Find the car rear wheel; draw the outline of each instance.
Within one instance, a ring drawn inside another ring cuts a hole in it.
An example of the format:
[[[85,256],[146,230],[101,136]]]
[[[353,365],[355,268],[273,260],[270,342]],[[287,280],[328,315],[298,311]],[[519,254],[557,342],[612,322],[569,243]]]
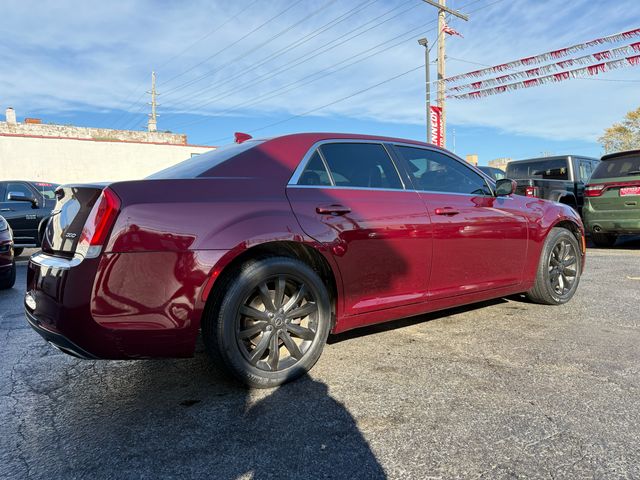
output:
[[[528,298],[537,303],[552,305],[559,305],[568,302],[573,296],[579,283],[582,265],[579,242],[569,230],[556,227],[549,232],[540,258],[534,287],[527,294]]]
[[[9,275],[5,278],[1,280],[0,281],[0,289],[9,289],[13,287],[15,283],[16,277],[16,267],[15,263],[13,263]]]
[[[617,237],[615,234],[595,233],[595,232],[591,234],[591,239],[595,246],[602,248],[606,248],[611,247],[616,243]]]
[[[23,253],[24,249],[23,247],[18,247],[20,248],[14,248],[14,256],[17,257],[21,255]]]
[[[204,343],[213,361],[247,386],[261,388],[271,388],[296,378],[310,370],[321,354],[331,327],[331,305],[326,287],[318,275],[306,264],[295,259],[284,257],[270,257],[251,261],[241,266],[237,273],[226,279],[216,288],[217,292],[203,319],[202,330]]]

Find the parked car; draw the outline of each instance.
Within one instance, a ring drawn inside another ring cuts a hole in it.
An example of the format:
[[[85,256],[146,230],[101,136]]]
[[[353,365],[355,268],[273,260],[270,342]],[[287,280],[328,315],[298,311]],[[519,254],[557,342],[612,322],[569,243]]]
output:
[[[486,166],[478,166],[477,168],[495,181],[506,178],[506,176],[505,171],[502,170],[498,168]]]
[[[0,181],[0,214],[3,215],[13,230],[15,243],[14,250],[16,256],[20,255],[24,248],[40,246],[40,234],[45,222],[49,217],[56,201],[54,192],[58,185],[48,182],[14,181]]]
[[[584,202],[584,187],[600,160],[594,158],[570,155],[529,159],[509,162],[506,169],[506,177],[516,180],[518,185],[516,193],[523,196],[540,198],[567,204],[581,214]]]
[[[16,267],[14,259],[12,230],[4,218],[0,215],[0,289],[8,289],[14,287],[16,276]]]
[[[591,179],[585,190],[586,198],[584,212],[585,224],[595,245],[601,247],[608,247],[614,245],[619,235],[626,234],[640,234],[640,150],[615,153],[602,157],[602,161],[592,174]]]
[[[579,215],[566,205],[512,195],[516,184],[506,178],[495,183],[452,153],[417,141],[359,135],[309,133],[246,141],[197,156],[143,180],[99,185],[64,185],[58,191],[58,202],[47,228],[41,251],[29,260],[25,304],[27,319],[35,330],[61,350],[79,357],[113,359],[192,356],[200,329],[206,348],[214,362],[251,387],[272,387],[305,373],[317,362],[330,332],[336,333],[381,322],[523,292],[536,302],[553,305],[566,303],[575,293],[584,264],[584,231]]]

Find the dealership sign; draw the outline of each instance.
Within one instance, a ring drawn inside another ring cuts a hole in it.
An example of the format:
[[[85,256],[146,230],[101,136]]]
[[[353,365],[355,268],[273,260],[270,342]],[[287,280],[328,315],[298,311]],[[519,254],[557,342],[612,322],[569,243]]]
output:
[[[444,147],[443,131],[442,118],[442,108],[438,106],[430,106],[430,110],[431,136],[430,143],[440,147]]]

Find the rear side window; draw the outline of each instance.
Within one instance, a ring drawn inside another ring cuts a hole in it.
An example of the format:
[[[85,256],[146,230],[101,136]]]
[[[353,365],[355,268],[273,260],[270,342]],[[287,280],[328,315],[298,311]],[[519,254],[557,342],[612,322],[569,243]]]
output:
[[[620,157],[602,161],[595,170],[592,175],[591,179],[616,178],[614,177],[640,176],[640,155],[630,155],[628,156]]]
[[[404,189],[394,164],[382,144],[356,143],[335,143],[333,144],[325,144],[320,147],[321,152],[326,162],[336,186],[346,187]]]
[[[518,163],[511,162],[507,167],[507,177],[514,179],[537,178],[555,180],[568,180],[569,178],[567,159],[562,158],[558,159],[552,159],[536,161],[529,161]]]
[[[418,148],[398,146],[398,150],[408,163],[409,171],[416,189],[424,191],[476,195],[493,195],[482,176],[460,162],[440,152]]]
[[[298,185],[315,186],[331,186],[331,180],[323,162],[317,150],[310,159],[298,182]]]

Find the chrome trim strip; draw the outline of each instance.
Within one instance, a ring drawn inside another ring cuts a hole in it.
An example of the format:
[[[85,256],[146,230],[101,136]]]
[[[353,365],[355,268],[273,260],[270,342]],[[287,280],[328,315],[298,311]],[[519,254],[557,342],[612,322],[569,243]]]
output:
[[[326,189],[354,190],[377,191],[404,192],[416,193],[416,190],[398,188],[398,189],[368,187],[335,186],[311,185],[295,185],[288,185],[287,188],[303,188]]]
[[[52,268],[62,270],[69,270],[69,269],[79,265],[84,259],[82,256],[76,255],[72,258],[66,259],[68,258],[55,257],[41,252],[33,254],[30,258],[30,261],[37,265],[49,268]]]

